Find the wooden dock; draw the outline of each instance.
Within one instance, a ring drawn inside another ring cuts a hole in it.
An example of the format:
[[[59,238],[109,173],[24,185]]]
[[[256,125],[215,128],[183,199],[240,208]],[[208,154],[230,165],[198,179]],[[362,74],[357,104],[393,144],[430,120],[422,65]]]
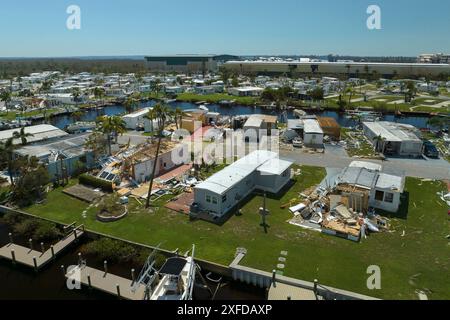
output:
[[[66,278],[77,281],[86,286],[91,287],[110,294],[129,300],[143,300],[145,295],[145,286],[141,284],[138,286],[134,292],[132,291],[133,281],[104,271],[85,266],[75,265],[77,266],[69,266],[66,274]]]
[[[31,250],[30,248],[11,243],[0,248],[0,256],[13,262],[13,263],[17,263],[39,270],[55,258],[58,254],[84,234],[84,231],[76,229],[64,238],[44,252],[35,250]]]

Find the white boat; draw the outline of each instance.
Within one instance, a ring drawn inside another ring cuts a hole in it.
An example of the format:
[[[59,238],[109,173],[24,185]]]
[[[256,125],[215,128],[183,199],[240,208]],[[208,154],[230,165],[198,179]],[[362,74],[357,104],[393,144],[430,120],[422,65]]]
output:
[[[191,288],[195,279],[192,274],[196,271],[192,271],[195,267],[192,257],[174,257],[166,260],[165,264],[163,266],[157,273],[155,280],[153,289],[149,300],[191,300]]]
[[[198,108],[205,111],[209,111],[209,109],[204,105],[200,105]]]
[[[195,282],[196,268],[194,257],[195,246],[193,246],[191,256],[177,256],[168,258],[162,267],[158,271],[154,267],[155,263],[154,256],[157,250],[149,257],[140,274],[137,281],[135,281],[131,291],[134,291],[141,285],[145,286],[146,290],[144,300],[192,300],[193,290]]]

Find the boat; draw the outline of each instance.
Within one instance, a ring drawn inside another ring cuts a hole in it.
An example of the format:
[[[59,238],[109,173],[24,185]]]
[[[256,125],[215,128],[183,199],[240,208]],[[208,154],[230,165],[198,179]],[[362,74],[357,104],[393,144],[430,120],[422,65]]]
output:
[[[138,279],[133,285],[132,290],[136,290],[137,287],[144,285],[146,289],[145,300],[164,300],[168,301],[175,300],[192,300],[193,291],[195,280],[196,271],[197,267],[194,260],[194,256],[195,246],[193,246],[191,256],[175,256],[167,259],[162,267],[158,271],[154,267],[155,262],[154,257],[155,253],[150,256],[144,266]]]
[[[96,128],[96,123],[94,122],[76,122],[72,124],[66,126],[65,130],[70,133],[79,133],[88,131],[93,130]]]
[[[210,112],[209,111],[209,109],[204,105],[200,105],[198,108],[202,110]]]

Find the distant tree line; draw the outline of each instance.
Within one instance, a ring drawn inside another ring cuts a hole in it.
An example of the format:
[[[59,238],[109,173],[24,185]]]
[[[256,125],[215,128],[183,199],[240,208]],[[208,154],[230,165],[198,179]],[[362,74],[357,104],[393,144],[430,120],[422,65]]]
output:
[[[46,71],[59,71],[65,73],[78,73],[82,72],[101,73],[140,73],[148,71],[144,60],[122,59],[93,59],[57,58],[41,58],[37,59],[32,58],[28,59],[0,59],[0,78],[4,78],[17,77],[29,75],[30,73]]]

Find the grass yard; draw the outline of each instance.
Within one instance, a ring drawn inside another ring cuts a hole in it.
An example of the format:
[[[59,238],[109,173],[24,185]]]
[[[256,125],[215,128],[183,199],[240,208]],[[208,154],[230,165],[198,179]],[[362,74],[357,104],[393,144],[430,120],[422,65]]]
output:
[[[234,96],[226,94],[215,94],[203,95],[192,93],[182,93],[177,96],[177,99],[181,101],[192,102],[198,102],[205,101],[209,103],[217,103],[223,100],[230,100],[228,101],[236,100],[237,103],[244,105],[254,105],[258,100],[252,97],[242,97]]]
[[[280,206],[298,197],[299,192],[320,182],[325,175],[324,169],[302,166],[302,174],[296,178],[296,182],[281,199],[267,199],[267,205],[272,214],[266,219],[270,227],[267,235],[259,225],[261,220],[257,210],[262,204],[262,197],[256,196],[248,201],[242,208],[242,216],[234,216],[221,227],[201,221],[190,221],[188,217],[169,211],[162,207],[168,197],[159,200],[153,213],[144,210],[133,200],[130,204],[130,214],[123,220],[108,225],[95,221],[95,208],[89,210],[86,219],[82,219],[82,212],[88,205],[63,194],[59,188],[50,194],[46,203],[29,207],[26,211],[36,215],[67,223],[77,221],[92,230],[150,245],[161,243],[164,249],[187,251],[195,242],[197,257],[226,265],[232,261],[237,247],[245,247],[249,252],[241,264],[270,271],[276,267],[281,250],[289,251],[284,275],[311,281],[316,277],[323,284],[386,299],[417,299],[416,289],[425,290],[431,299],[450,299],[448,274],[450,274],[450,245],[446,237],[450,232],[450,225],[445,204],[438,199],[435,193],[444,190],[444,184],[440,182],[423,182],[417,179],[408,178],[409,208],[404,209],[401,217],[392,219],[393,228],[391,233],[375,234],[360,244],[292,226],[285,222],[293,216]],[[382,290],[370,291],[366,288],[367,268],[371,265],[380,265],[382,273]]]

